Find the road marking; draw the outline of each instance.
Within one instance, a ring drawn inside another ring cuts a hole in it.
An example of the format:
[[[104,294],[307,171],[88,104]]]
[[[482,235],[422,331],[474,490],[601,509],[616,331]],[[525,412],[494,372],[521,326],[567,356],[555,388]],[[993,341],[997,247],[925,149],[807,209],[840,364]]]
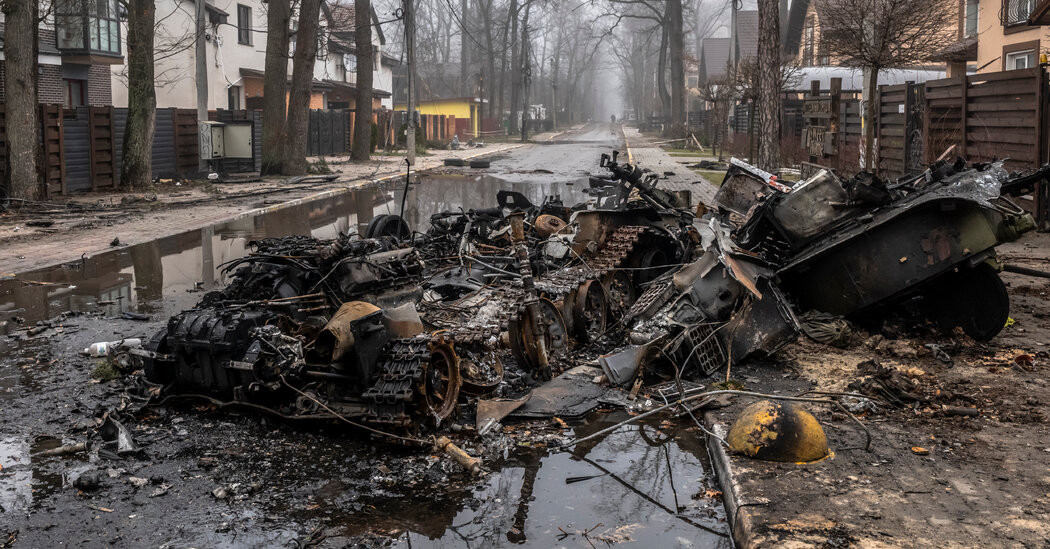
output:
[[[627,137],[625,126],[621,123],[621,131],[623,135],[625,143],[626,150],[628,158],[628,162],[633,164],[633,154],[631,149],[629,140]]]

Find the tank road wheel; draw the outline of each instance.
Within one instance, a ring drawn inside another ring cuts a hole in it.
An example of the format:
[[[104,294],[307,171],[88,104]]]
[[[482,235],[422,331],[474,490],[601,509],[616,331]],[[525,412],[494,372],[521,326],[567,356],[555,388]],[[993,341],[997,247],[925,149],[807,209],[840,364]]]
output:
[[[585,343],[591,342],[604,332],[607,323],[608,305],[605,292],[600,283],[594,280],[587,280],[574,293],[573,320],[572,324],[575,335],[578,340]]]
[[[602,285],[606,292],[606,301],[610,314],[610,320],[619,320],[631,307],[636,299],[636,294],[634,285],[630,275],[626,271],[618,270],[606,274],[602,282]]]
[[[523,306],[516,315],[512,316],[508,323],[509,341],[512,352],[520,367],[526,371],[534,371],[539,365],[539,349],[535,343],[535,331],[532,318],[527,309]],[[568,337],[563,316],[552,302],[546,299],[540,299],[541,312],[548,322],[547,331],[545,338],[548,351],[553,352],[565,349],[568,344]]]
[[[421,387],[421,413],[436,426],[439,426],[452,415],[455,410],[461,383],[459,360],[451,343],[444,341],[436,341],[431,344],[430,351],[430,358],[424,366]]]
[[[961,268],[942,277],[932,286],[927,298],[928,316],[939,324],[942,330],[949,332],[956,327],[961,327],[966,334],[978,341],[987,341],[995,337],[1004,327],[1009,315],[1009,297],[1004,284],[992,266],[983,263],[971,268]]]

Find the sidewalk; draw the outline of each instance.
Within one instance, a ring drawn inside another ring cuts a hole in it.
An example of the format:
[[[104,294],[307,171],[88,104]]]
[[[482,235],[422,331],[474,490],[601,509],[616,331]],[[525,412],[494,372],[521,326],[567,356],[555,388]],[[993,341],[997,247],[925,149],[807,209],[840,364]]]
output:
[[[130,193],[90,193],[57,198],[47,207],[0,213],[0,277],[24,271],[70,261],[111,249],[111,243],[116,237],[123,245],[131,245],[304,202],[337,195],[368,182],[381,181],[403,176],[405,166],[402,156],[374,156],[369,164],[352,164],[343,156],[326,158],[337,180],[331,181],[313,181],[289,184],[290,178],[277,177],[242,183],[165,184],[153,189]],[[523,146],[519,143],[491,143],[484,146],[459,150],[430,150],[426,156],[419,156],[412,172],[421,172],[441,166],[446,158],[468,159],[507,152]],[[69,211],[69,205],[79,205],[90,209],[79,213]],[[535,135],[536,141],[549,139],[553,134]]]
[[[658,187],[665,190],[687,190],[691,191],[694,204],[700,202],[711,208],[717,187],[679,162],[680,159],[670,156],[664,149],[657,145],[651,144],[652,140],[639,132],[637,128],[624,126],[624,136],[627,142],[628,160],[632,163],[662,175],[666,178],[661,180]]]

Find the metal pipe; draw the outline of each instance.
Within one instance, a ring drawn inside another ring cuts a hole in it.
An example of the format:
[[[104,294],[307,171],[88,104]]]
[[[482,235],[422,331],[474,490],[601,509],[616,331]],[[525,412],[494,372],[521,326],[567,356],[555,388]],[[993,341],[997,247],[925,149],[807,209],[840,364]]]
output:
[[[1021,267],[1004,263],[1003,268],[1004,271],[1041,278],[1050,278],[1050,272],[1042,271],[1025,267]]]

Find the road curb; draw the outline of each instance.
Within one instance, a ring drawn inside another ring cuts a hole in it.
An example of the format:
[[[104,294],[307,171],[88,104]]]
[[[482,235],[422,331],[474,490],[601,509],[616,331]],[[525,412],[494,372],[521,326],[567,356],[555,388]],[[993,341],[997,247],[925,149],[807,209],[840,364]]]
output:
[[[729,455],[719,439],[724,440],[727,433],[724,425],[717,422],[711,412],[706,412],[703,417],[707,428],[719,438],[709,434],[705,436],[705,442],[712,465],[722,493],[722,497],[730,527],[730,534],[735,547],[739,548],[748,549],[755,547],[750,510],[741,501],[741,489],[739,483],[735,480]]]
[[[257,215],[267,214],[287,208],[318,200],[323,200],[356,190],[368,183],[389,181],[403,176],[399,171],[373,179],[352,179],[347,181],[345,186],[316,193],[261,208],[252,209],[235,215],[217,222],[185,230],[195,230],[215,224],[226,223]],[[463,160],[469,160],[513,150],[523,146],[521,143],[513,145],[462,157]],[[439,164],[416,172],[418,174],[424,174],[443,166]]]

